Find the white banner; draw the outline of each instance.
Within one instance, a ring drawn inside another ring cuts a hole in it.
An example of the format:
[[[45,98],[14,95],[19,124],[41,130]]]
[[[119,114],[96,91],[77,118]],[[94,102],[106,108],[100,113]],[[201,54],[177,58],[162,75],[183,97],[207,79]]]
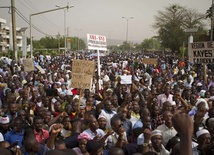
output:
[[[132,75],[123,75],[125,76],[120,76],[121,80],[121,84],[132,84]]]
[[[193,63],[200,64],[205,64],[214,63],[214,42],[210,42],[212,41],[208,42],[195,42],[188,45],[189,51],[189,61]]]
[[[87,34],[87,41],[88,49],[91,50],[98,50],[107,51],[107,47],[106,36],[97,35],[93,34]]]

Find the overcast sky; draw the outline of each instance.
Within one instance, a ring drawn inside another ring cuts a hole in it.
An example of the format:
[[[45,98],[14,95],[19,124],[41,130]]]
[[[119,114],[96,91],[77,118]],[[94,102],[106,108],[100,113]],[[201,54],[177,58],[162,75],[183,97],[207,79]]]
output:
[[[82,29],[79,33],[79,38],[86,38],[86,34],[89,33],[103,35],[105,35],[108,39],[111,35],[111,39],[126,40],[126,27],[127,21],[121,17],[133,17],[134,19],[129,20],[129,32],[128,41],[142,41],[146,38],[149,38],[155,34],[155,30],[153,30],[151,26],[154,22],[154,15],[157,15],[157,11],[163,9],[170,4],[179,4],[186,7],[198,10],[201,13],[205,13],[207,9],[211,6],[212,0],[15,0],[15,4],[17,9],[29,20],[29,15],[31,14],[40,12],[56,8],[56,6],[54,5],[65,6],[69,3],[69,5],[73,5],[75,7],[69,9],[66,13],[67,17],[67,24],[69,36],[77,36],[78,32],[77,29]],[[39,28],[39,29],[47,34],[52,35],[57,35],[58,31],[62,36],[64,33],[64,10],[57,10],[59,11],[50,12],[45,14],[37,15],[32,17],[32,24]],[[7,24],[8,26],[11,20],[11,16],[8,12],[8,9],[0,8],[0,18],[7,19]],[[17,27],[28,27],[28,24],[24,21],[16,14]],[[31,34],[37,39],[46,36],[40,33],[33,29]],[[0,6],[10,6],[10,0],[0,0]],[[29,28],[26,33],[29,38]],[[207,22],[208,27],[210,22]]]

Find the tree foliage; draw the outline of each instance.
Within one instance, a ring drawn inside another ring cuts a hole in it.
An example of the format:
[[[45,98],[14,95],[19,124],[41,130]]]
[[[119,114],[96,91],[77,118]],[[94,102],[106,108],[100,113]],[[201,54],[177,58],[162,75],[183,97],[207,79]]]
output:
[[[161,40],[161,45],[166,48],[170,48],[172,51],[179,50],[179,47],[183,44],[181,43],[186,42],[189,34],[185,33],[185,29],[190,28],[198,28],[198,32],[192,35],[195,37],[196,35],[196,41],[197,39],[197,35],[199,39],[198,33],[199,35],[203,34],[207,32],[204,30],[205,25],[204,25],[203,21],[205,18],[205,14],[198,13],[196,10],[191,9],[181,6],[177,4],[173,4],[165,8],[164,10],[158,11],[158,13],[155,17],[155,22],[153,26],[154,28],[158,30],[159,36],[160,42]]]
[[[58,36],[57,38],[51,37],[44,37],[39,40],[33,40],[33,48],[36,49],[53,49],[64,48],[65,42],[64,37],[62,37]],[[69,37],[66,39],[70,39],[71,43],[71,50],[74,51],[78,49],[78,38],[79,40],[79,50],[85,49],[86,46],[84,40],[81,39],[76,37]],[[30,41],[28,37],[27,41],[29,45],[30,43]]]
[[[146,38],[148,39],[144,39],[142,43],[140,44],[140,48],[143,49],[147,50],[152,49],[157,49],[155,50],[160,49],[160,42],[155,38],[148,38],[150,39]]]

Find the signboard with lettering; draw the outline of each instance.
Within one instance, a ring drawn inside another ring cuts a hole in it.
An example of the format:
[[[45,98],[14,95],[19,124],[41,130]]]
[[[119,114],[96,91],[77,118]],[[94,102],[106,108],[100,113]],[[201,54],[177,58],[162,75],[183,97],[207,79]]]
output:
[[[94,61],[78,60],[73,60],[72,63],[72,72],[75,73],[82,73],[92,75],[94,75],[95,71],[96,62]]]
[[[92,79],[95,72],[95,68],[96,62],[94,61],[78,60],[73,60],[72,65],[72,82],[71,87],[76,88],[86,89],[90,89],[90,87],[91,79]]]
[[[106,37],[104,36],[92,34],[87,34],[87,41],[88,49],[91,50],[98,50],[107,51],[107,44]]]
[[[203,64],[214,63],[214,42],[210,41],[208,42],[195,42],[188,45],[189,53],[189,61],[193,63],[199,64]]]
[[[132,84],[132,75],[124,75],[120,76],[121,80],[121,84]]]
[[[70,85],[74,88],[89,89],[90,89],[90,84],[92,76],[93,75],[89,75],[80,73],[72,73],[72,85]]]
[[[28,72],[29,71],[34,71],[34,64],[32,59],[30,58],[26,59],[23,59],[24,70]]]
[[[141,61],[145,64],[157,64],[157,59],[153,58],[143,58],[143,61]]]

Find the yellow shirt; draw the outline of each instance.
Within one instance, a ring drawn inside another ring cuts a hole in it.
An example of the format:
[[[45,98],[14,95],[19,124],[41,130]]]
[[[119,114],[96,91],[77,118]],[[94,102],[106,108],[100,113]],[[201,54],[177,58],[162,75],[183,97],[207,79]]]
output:
[[[132,111],[131,114],[132,117],[136,117],[134,118],[140,119],[140,117],[139,113],[136,113]]]

